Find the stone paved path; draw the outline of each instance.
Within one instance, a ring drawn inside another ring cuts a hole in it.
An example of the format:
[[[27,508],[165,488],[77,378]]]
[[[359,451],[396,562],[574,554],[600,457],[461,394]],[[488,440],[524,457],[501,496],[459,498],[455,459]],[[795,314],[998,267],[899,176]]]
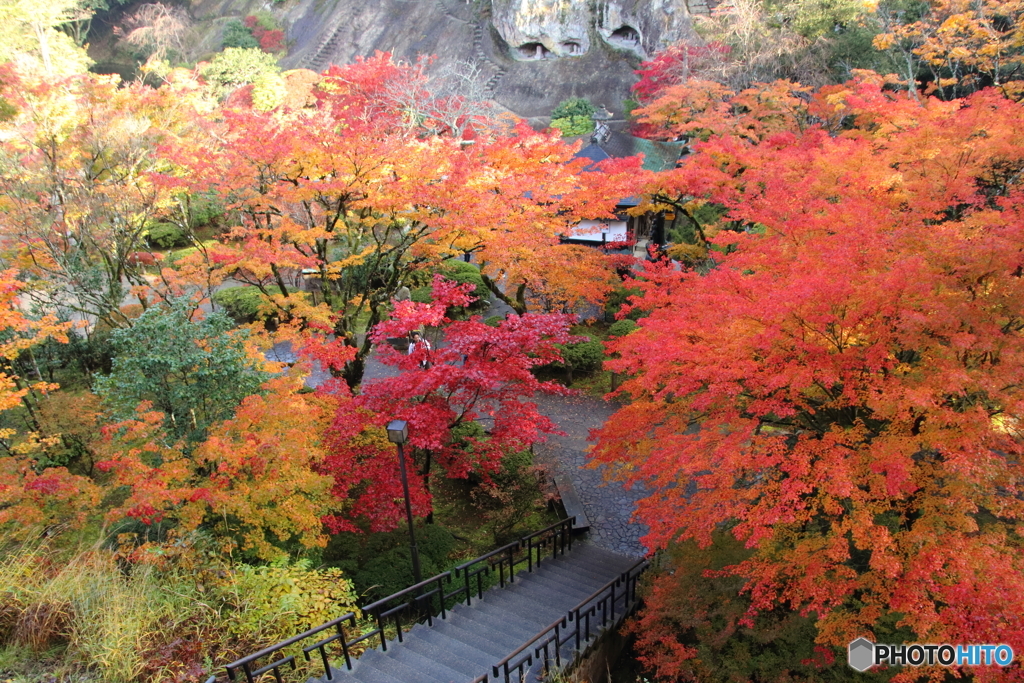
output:
[[[547,441],[535,446],[536,460],[566,474],[571,478],[591,524],[590,542],[610,551],[633,556],[642,556],[646,551],[639,539],[647,530],[646,526],[632,520],[636,501],[646,495],[641,486],[626,490],[619,482],[606,482],[604,468],[589,467],[586,453],[590,445],[588,438],[591,430],[601,426],[617,409],[617,405],[592,397],[565,397],[543,396],[535,399],[543,413],[555,422],[566,435],[548,437]]]

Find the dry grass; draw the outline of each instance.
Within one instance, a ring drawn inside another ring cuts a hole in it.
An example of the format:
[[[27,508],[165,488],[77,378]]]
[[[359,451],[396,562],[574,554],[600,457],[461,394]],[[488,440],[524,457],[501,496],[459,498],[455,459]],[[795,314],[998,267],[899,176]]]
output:
[[[60,668],[94,672],[100,680],[119,683],[139,680],[147,666],[143,654],[164,630],[195,608],[188,596],[170,592],[148,567],[135,566],[128,572],[122,570],[111,551],[88,548],[65,558],[42,545],[7,552],[0,564],[0,584],[7,589],[0,597],[0,644],[16,650],[27,650],[37,655],[61,648]]]

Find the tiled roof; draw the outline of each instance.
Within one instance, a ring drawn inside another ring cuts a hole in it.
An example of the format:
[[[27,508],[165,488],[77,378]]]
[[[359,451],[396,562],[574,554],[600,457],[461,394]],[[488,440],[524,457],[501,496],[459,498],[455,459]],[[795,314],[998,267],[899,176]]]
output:
[[[584,169],[590,171],[595,164],[608,158],[623,158],[643,154],[642,166],[645,170],[658,171],[674,168],[686,143],[678,142],[658,142],[635,137],[622,132],[611,132],[608,140],[600,144],[591,142],[576,154],[576,158],[585,157],[593,162]]]

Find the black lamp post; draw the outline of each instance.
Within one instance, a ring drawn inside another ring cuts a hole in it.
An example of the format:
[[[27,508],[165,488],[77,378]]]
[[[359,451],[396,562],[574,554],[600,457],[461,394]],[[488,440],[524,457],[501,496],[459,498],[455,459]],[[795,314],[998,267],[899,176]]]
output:
[[[406,421],[394,420],[387,425],[388,439],[397,445],[399,467],[403,489],[405,506],[410,538],[410,544],[414,582],[417,584],[421,582],[421,575],[417,544],[415,538],[410,498],[404,455],[403,443],[407,442],[408,428]]]

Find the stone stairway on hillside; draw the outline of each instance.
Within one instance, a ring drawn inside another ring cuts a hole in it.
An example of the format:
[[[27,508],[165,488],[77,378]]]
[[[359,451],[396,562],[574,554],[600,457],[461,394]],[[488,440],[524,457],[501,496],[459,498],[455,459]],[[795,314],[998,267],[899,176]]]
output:
[[[520,572],[513,584],[488,590],[481,599],[455,606],[444,620],[436,620],[433,625],[418,624],[403,636],[403,642],[390,641],[386,651],[379,648],[364,653],[354,664],[352,672],[342,670],[332,672],[333,681],[367,683],[467,683],[484,680],[504,680],[504,672],[493,678],[493,667],[526,645],[537,635],[580,605],[582,614],[600,601],[587,599],[637,564],[637,559],[619,555],[587,544],[580,544],[564,556],[546,561],[532,572]],[[521,674],[524,681],[541,672],[543,657],[527,648]],[[560,649],[559,660],[568,661],[575,648],[575,633]],[[623,589],[615,598],[615,616],[622,615],[628,599]],[[600,633],[601,607],[591,617],[591,640]],[[510,665],[511,680],[519,682],[520,673],[514,658]],[[560,637],[576,627],[567,620]],[[554,643],[549,645],[549,658],[555,658]],[[325,683],[332,680],[326,677],[319,679]],[[581,633],[581,646],[587,642]],[[582,626],[586,629],[585,618],[581,618]]]
[[[574,540],[572,517],[364,607],[361,622],[351,613],[225,665],[226,676],[213,675],[206,683],[276,680],[341,683],[534,683],[547,671],[570,665],[606,632],[617,627],[636,606],[638,577],[647,567],[647,561]]]

